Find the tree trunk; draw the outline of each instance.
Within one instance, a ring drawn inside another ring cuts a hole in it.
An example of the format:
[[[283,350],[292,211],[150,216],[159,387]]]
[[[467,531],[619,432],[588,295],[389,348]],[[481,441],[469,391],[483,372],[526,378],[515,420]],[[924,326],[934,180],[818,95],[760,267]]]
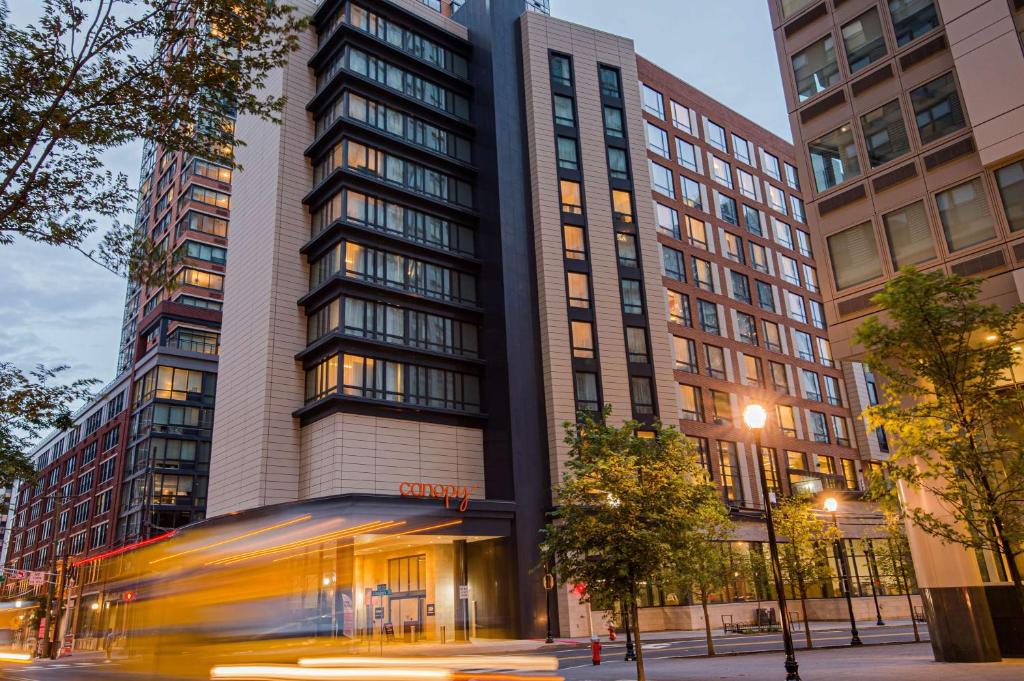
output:
[[[902,549],[900,547],[899,566],[899,572],[908,603],[908,606],[911,618],[913,630],[916,643],[921,641],[920,633],[914,613],[913,602],[905,570],[905,566]]]
[[[638,608],[636,602],[635,594],[630,595],[631,601],[630,606],[633,622],[633,635],[636,655],[637,681],[646,681],[643,658],[638,615]]]
[[[807,615],[806,600],[806,594],[804,589],[801,589],[801,595],[800,599],[803,613],[806,644],[808,649],[813,649],[813,644],[809,622]]]
[[[702,609],[705,622],[707,653],[710,656],[715,656],[716,654],[713,642],[712,628],[711,627],[708,613],[707,600],[707,591],[702,588],[701,593]]]

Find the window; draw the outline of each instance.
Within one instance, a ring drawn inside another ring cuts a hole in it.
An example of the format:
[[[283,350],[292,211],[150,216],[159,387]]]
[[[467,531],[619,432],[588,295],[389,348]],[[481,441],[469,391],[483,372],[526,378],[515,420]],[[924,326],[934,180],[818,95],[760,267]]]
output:
[[[711,166],[712,176],[715,181],[729,188],[733,187],[731,171],[731,167],[729,163],[711,154]]]
[[[626,345],[628,362],[638,364],[649,364],[646,329],[642,327],[631,327],[626,327]]]
[[[650,161],[652,185],[653,189],[672,199],[675,199],[675,192],[672,172],[667,168],[651,161]],[[684,182],[687,178],[683,178]]]
[[[789,187],[795,190],[800,190],[800,185],[798,171],[796,167],[788,163],[784,163],[786,183]]]
[[[680,418],[684,420],[697,421],[704,421],[703,413],[702,394],[700,389],[691,385],[680,384]]]
[[[102,514],[108,512],[111,506],[112,495],[113,489],[108,489],[97,495],[95,513],[97,516]]]
[[[935,198],[948,250],[953,253],[995,237],[995,233],[993,223],[981,178],[976,178],[951,189],[938,193]]]
[[[72,519],[72,526],[84,523],[89,517],[89,508],[90,504],[88,500],[75,506],[73,510]]]
[[[685,257],[683,253],[669,247],[662,245],[662,249],[664,269],[665,276],[674,279],[678,281],[685,282]]]
[[[898,47],[906,44],[936,28],[940,24],[933,0],[888,0],[889,9]]]
[[[842,35],[849,69],[852,74],[882,58],[887,54],[882,28],[877,9],[873,8],[842,27]]]
[[[812,142],[809,146],[810,157],[815,178],[816,188],[820,192],[859,176],[861,172],[851,125],[845,125]]]
[[[699,210],[703,210],[703,201],[700,197],[700,184],[683,175],[679,175],[679,183],[683,190],[683,203],[690,207]],[[672,193],[671,197],[675,199],[676,195]]]
[[[673,123],[676,127],[691,135],[695,135],[692,125],[692,121],[693,117],[691,109],[671,100],[671,108]]]
[[[995,178],[1002,201],[1005,215],[1011,231],[1016,231],[1024,229],[1024,161],[1020,161],[995,171]]]
[[[115,426],[102,435],[101,451],[107,451],[117,445],[119,441],[120,430],[120,426]],[[69,460],[73,467],[74,459]]]
[[[723,380],[727,379],[725,356],[723,348],[716,346],[704,344],[704,348],[705,360],[707,373],[710,377]]]
[[[760,360],[753,355],[743,354],[743,365],[745,377],[745,381],[747,385],[757,387],[763,387],[764,383],[764,379],[762,367]]]
[[[758,236],[763,236],[760,219],[760,214],[758,210],[745,204],[743,205],[744,225],[749,232]]]
[[[99,470],[99,483],[101,484],[106,482],[113,478],[115,470],[116,458],[112,457],[100,463]]]
[[[659,127],[649,122],[645,123],[648,148],[651,151],[665,158],[669,158],[669,141],[667,133]]]
[[[620,283],[622,301],[623,313],[628,314],[643,314],[643,303],[641,289],[641,282],[637,280],[627,279],[623,279]]]
[[[772,313],[776,312],[776,308],[774,298],[772,285],[767,282],[756,280],[757,298],[757,303],[759,308]]]
[[[943,75],[918,88],[910,91],[910,99],[922,145],[926,145],[964,127],[965,120],[952,72]]]
[[[726,133],[725,129],[720,126],[709,119],[705,119],[707,136],[706,137],[708,144],[724,152],[728,151],[727,146]]]
[[[619,72],[615,69],[603,66],[599,66],[599,77],[601,92],[602,96],[617,98],[621,97],[621,91],[619,81]]]
[[[656,116],[661,119],[665,119],[664,100],[660,93],[646,85],[642,85],[643,105],[644,110]]]
[[[98,548],[106,544],[109,523],[104,523],[92,528],[92,533],[91,538],[90,549]]]
[[[593,328],[590,322],[573,320],[571,324],[572,356],[576,359],[590,359],[594,358],[594,347]]]
[[[582,214],[583,211],[582,206],[581,187],[580,183],[566,180],[560,180],[560,186],[561,206],[562,212],[573,214]]]
[[[568,272],[567,276],[569,305],[574,308],[589,309],[590,305],[589,276],[584,273],[572,272]]]
[[[789,318],[803,323],[807,323],[807,318],[803,298],[799,295],[790,291],[784,291],[785,295],[785,300]]]
[[[805,332],[794,330],[794,335],[796,347],[796,356],[801,359],[806,361],[813,362],[814,358],[812,340],[811,336]]]
[[[356,397],[474,413],[479,411],[480,403],[479,379],[473,375],[345,353],[342,376],[344,394]]]
[[[672,290],[666,290],[668,302],[669,321],[689,327],[693,326],[688,296]]]
[[[787,369],[785,365],[779,362],[769,361],[769,368],[772,381],[772,386],[775,391],[785,395],[791,394]]]
[[[872,280],[883,275],[873,226],[871,222],[865,222],[829,236],[827,242],[833,273],[838,291]]]
[[[816,269],[806,264],[802,264],[802,268],[804,284],[808,291],[815,292],[819,292],[820,289]]]
[[[179,252],[185,257],[201,260],[218,264],[224,264],[226,260],[227,249],[189,240],[184,243],[183,250]]]
[[[710,334],[720,335],[720,330],[717,306],[709,301],[698,300],[698,311],[702,330]]]
[[[773,229],[776,242],[789,249],[794,249],[791,226],[779,220],[772,218]]]
[[[830,443],[830,438],[825,413],[810,411],[808,415],[812,439],[817,442],[824,443]],[[833,458],[825,455],[819,455],[819,462],[820,472],[833,476],[835,475],[835,466]],[[827,466],[822,466],[823,459],[827,462]]]
[[[635,376],[630,378],[632,409],[634,416],[650,415],[654,413],[654,404],[652,383],[650,377],[639,377]]]
[[[83,448],[82,457],[82,465],[92,462],[96,458],[98,450],[98,443],[95,441]]]
[[[720,483],[724,498],[731,503],[742,499],[742,491],[739,480],[739,471],[736,442],[717,441],[720,476]]]
[[[818,337],[817,339],[818,353],[820,358],[820,362],[823,366],[830,367],[836,366],[832,356],[830,343],[826,338]]]
[[[798,269],[798,264],[796,260],[780,254],[779,256],[780,270],[780,274],[785,281],[796,286],[800,286],[800,279]]]
[[[898,99],[894,100],[862,116],[861,121],[870,167],[876,167],[902,156],[910,150],[909,144]]]
[[[572,82],[571,65],[568,57],[562,55],[552,54],[550,57],[550,70],[552,81],[560,85],[571,86]]]
[[[605,134],[610,137],[620,138],[624,137],[624,128],[622,112],[620,108],[608,106],[603,106],[603,114],[605,130]]]
[[[579,260],[586,260],[586,249],[585,236],[583,227],[572,225],[563,225],[564,252],[564,257],[568,259]]]
[[[656,202],[655,207],[658,230],[662,233],[676,240],[681,240],[681,237],[678,212],[674,209]]]
[[[834,48],[833,37],[830,35],[811,45],[793,56],[792,61],[797,92],[800,103],[823,91],[841,80]]]
[[[779,180],[781,179],[781,174],[779,160],[777,156],[764,151],[762,159],[765,173],[774,179]]]
[[[629,180],[629,170],[627,154],[625,150],[617,147],[607,147],[607,157],[609,169],[609,174],[612,179]]]
[[[801,369],[801,379],[805,398],[814,401],[822,401],[822,396],[819,385],[818,377],[818,373],[805,369]]]
[[[554,95],[553,99],[554,103],[554,118],[556,125],[568,127],[575,127],[575,121],[573,105],[573,100],[569,97],[558,95]]]
[[[766,184],[767,196],[769,205],[774,210],[784,215],[787,215],[786,195],[782,190],[770,184]]]
[[[612,191],[613,217],[620,222],[630,224],[634,222],[632,202],[632,194],[628,191],[613,189]]]
[[[733,155],[739,160],[748,165],[754,165],[751,156],[749,144],[747,140],[735,134],[732,135],[733,149]]]
[[[575,372],[576,406],[577,410],[582,411],[596,412],[600,411],[600,406],[598,397],[597,376],[595,373],[585,372]]]
[[[806,224],[806,216],[803,201],[797,197],[790,195],[790,202],[792,209],[792,215],[796,221]]]
[[[780,404],[777,407],[777,413],[780,429],[783,434],[788,437],[797,437],[796,421],[793,406]]]
[[[687,238],[690,245],[702,248],[707,251],[709,247],[709,240],[708,235],[709,229],[709,225],[703,221],[686,215],[687,221]]]
[[[616,246],[618,261],[621,266],[628,267],[638,267],[638,261],[635,235],[628,233],[620,232],[616,234]]]
[[[737,174],[739,185],[739,190],[742,195],[752,199],[758,200],[756,188],[756,181],[753,175],[737,167]]]
[[[722,220],[738,226],[739,224],[737,213],[737,205],[735,200],[727,195],[716,192],[718,196],[718,204],[719,216]]]
[[[831,406],[842,406],[842,400],[839,381],[836,377],[828,375],[823,376],[826,400]]]
[[[768,273],[769,271],[767,256],[767,251],[765,247],[752,241],[748,241],[748,245],[750,254],[750,266],[757,271]]]
[[[737,336],[738,340],[747,344],[756,346],[758,343],[757,328],[755,318],[751,315],[741,312],[736,312]]]
[[[557,147],[558,167],[571,170],[578,170],[579,166],[578,162],[576,142],[573,138],[559,136],[557,139]]]
[[[224,280],[224,276],[220,274],[189,268],[185,268],[174,278],[182,285],[186,285],[213,290],[219,291],[223,290]]]
[[[923,201],[918,202],[884,215],[883,220],[889,249],[894,267],[897,270],[905,266],[918,264],[933,259],[935,255],[933,240]]]
[[[827,325],[825,317],[824,307],[822,303],[816,300],[808,300],[812,325],[820,329],[826,329]]]
[[[713,265],[708,261],[695,257],[691,257],[693,277],[693,283],[697,288],[712,292],[715,292],[715,287],[713,273]]]
[[[813,252],[811,242],[811,238],[809,233],[799,229],[796,230],[797,238],[797,247],[800,254],[811,259],[813,256]]]
[[[694,145],[681,139],[675,138],[676,143],[677,159],[678,164],[696,173],[700,172],[697,162],[697,157]]]
[[[838,415],[832,415],[831,419],[836,438],[837,444],[849,447],[851,443],[848,426],[846,418]],[[859,488],[857,476],[853,468],[853,460],[843,460],[844,468],[844,475],[847,480],[847,488],[854,490]],[[850,469],[845,468],[848,462],[850,465]]]
[[[716,423],[725,424],[731,424],[733,421],[733,411],[730,393],[711,389],[711,395],[712,401],[713,417]]]
[[[695,343],[692,339],[677,336],[673,336],[673,344],[675,359],[675,369],[691,373],[698,373],[698,367]]]
[[[788,19],[815,1],[816,0],[781,0],[781,5],[783,17]]]
[[[723,232],[724,252],[724,256],[741,264],[745,264],[745,256],[743,246],[743,242],[740,237],[729,232]]]
[[[736,300],[747,304],[751,304],[751,296],[748,277],[739,272],[729,271],[732,290],[732,297]]]

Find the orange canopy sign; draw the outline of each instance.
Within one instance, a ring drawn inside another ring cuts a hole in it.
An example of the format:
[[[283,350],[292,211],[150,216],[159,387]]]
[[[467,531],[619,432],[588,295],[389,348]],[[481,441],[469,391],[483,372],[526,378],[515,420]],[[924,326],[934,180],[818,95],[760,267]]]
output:
[[[465,512],[468,507],[471,494],[477,489],[478,485],[474,484],[472,487],[447,484],[420,482],[401,482],[399,488],[401,496],[422,498],[443,499],[445,508],[450,508],[450,503],[453,499],[459,502],[457,507],[460,512]]]

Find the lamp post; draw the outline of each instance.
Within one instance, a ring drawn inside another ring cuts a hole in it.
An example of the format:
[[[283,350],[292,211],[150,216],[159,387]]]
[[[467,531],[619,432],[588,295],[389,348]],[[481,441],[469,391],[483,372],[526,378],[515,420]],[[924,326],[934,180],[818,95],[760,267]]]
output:
[[[637,660],[635,649],[632,639],[631,630],[631,624],[629,610],[626,603],[624,601],[621,605],[623,623],[625,630],[626,638],[624,662],[629,662]]]
[[[761,490],[764,506],[772,569],[779,607],[786,660],[785,658],[786,681],[800,681],[794,645],[790,629],[782,573],[772,515],[772,501],[769,493],[762,448],[762,434],[767,418],[767,413],[763,406],[756,404],[749,404],[743,411],[743,421],[755,434],[755,453],[758,464]]]
[[[856,626],[851,594],[851,586],[844,544],[841,537],[836,542],[835,547],[845,593],[851,628],[851,646],[863,645]],[[834,498],[829,496],[824,503],[824,510],[831,514],[833,523],[837,530],[839,529],[837,518],[838,501]]]
[[[551,602],[551,595],[555,585],[555,578],[548,570],[548,566],[545,564],[545,573],[543,579],[543,585],[545,590],[547,627],[545,643],[550,644],[554,642],[552,633]]]

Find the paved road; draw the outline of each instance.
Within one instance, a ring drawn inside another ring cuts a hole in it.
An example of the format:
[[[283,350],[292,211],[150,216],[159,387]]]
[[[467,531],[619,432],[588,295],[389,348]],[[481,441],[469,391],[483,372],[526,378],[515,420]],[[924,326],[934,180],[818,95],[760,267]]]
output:
[[[725,635],[718,633],[713,638],[718,655],[772,651],[783,650],[782,634]],[[702,656],[706,654],[706,645],[704,639],[686,638],[651,641],[644,645],[645,659],[668,659],[682,657]],[[909,625],[888,625],[883,627],[871,626],[860,627],[860,636],[865,645],[914,642],[913,628]],[[590,646],[571,646],[536,652],[558,656],[561,670],[592,667]],[[812,638],[816,648],[847,646],[851,640],[848,630],[832,630],[812,631]],[[613,666],[623,661],[625,646],[621,636],[616,643],[602,645],[603,666]],[[798,650],[805,647],[804,632],[796,632],[793,639]],[[927,640],[927,629],[920,625],[923,640]]]

